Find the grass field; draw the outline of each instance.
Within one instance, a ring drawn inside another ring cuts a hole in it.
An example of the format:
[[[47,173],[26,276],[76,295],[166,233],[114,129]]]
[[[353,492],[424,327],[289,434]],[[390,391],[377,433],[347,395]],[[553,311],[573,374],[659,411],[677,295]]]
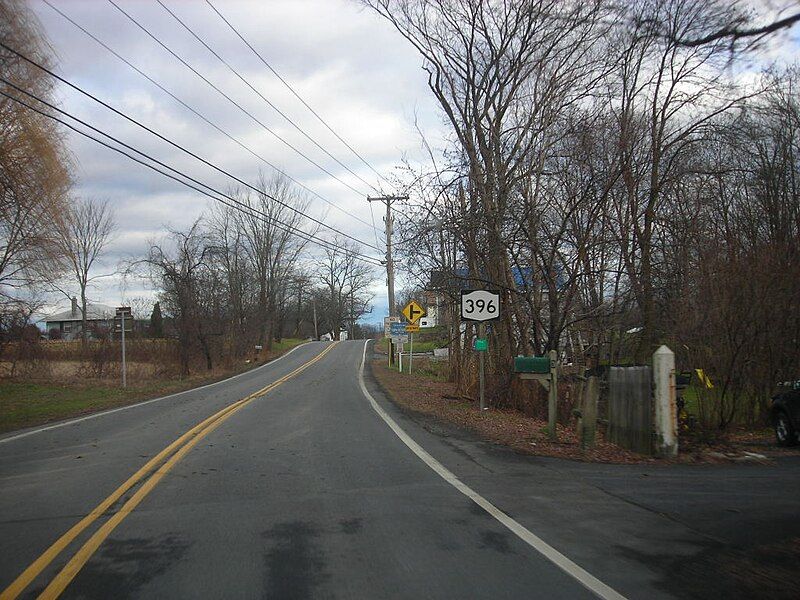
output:
[[[5,432],[126,405],[196,387],[242,372],[259,364],[253,363],[240,369],[228,372],[216,372],[210,376],[201,374],[185,379],[150,380],[142,381],[129,380],[129,387],[122,389],[118,380],[88,380],[60,383],[41,381],[23,381],[9,380],[0,382],[0,432]],[[273,344],[272,360],[305,341],[296,339],[286,339]]]
[[[65,385],[17,382],[0,382],[0,432],[13,430],[124,405],[148,398],[167,394],[193,386],[188,381],[157,382],[143,386],[133,386],[123,390],[118,384],[78,385]]]
[[[413,346],[413,352],[431,352],[435,349],[443,347],[447,347],[447,342],[439,340],[429,341],[419,341],[415,340]],[[410,344],[404,344],[404,351],[407,351],[411,349]]]

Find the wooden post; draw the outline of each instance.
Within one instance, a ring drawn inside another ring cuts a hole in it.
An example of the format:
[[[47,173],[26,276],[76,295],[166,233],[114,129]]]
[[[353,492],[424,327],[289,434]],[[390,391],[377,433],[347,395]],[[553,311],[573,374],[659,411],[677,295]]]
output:
[[[548,423],[549,437],[551,441],[557,441],[557,398],[558,388],[557,381],[558,377],[557,370],[557,353],[554,349],[549,352],[551,374],[548,398]]]
[[[597,376],[590,376],[584,385],[583,394],[581,426],[578,433],[581,446],[582,449],[592,448],[595,444],[596,432],[597,410],[597,405],[599,397],[599,384]]]

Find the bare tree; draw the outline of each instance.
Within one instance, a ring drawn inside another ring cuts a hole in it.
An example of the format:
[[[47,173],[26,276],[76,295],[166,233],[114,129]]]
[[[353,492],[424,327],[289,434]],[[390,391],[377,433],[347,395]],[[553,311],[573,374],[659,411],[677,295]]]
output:
[[[92,199],[76,199],[60,221],[59,248],[69,272],[69,278],[78,286],[81,310],[81,341],[85,345],[87,338],[87,290],[91,283],[103,275],[92,274],[92,270],[97,260],[111,239],[115,226],[114,215],[107,201]]]
[[[343,328],[354,335],[355,324],[362,316],[370,311],[370,303],[373,296],[369,289],[374,279],[374,268],[358,259],[360,249],[357,244],[337,238],[334,242],[337,248],[327,248],[324,259],[318,262],[317,275],[323,289],[320,291],[322,323],[335,340],[340,332]]]
[[[244,252],[257,286],[256,326],[258,333],[257,344],[270,351],[274,338],[280,293],[308,240],[301,233],[306,222],[301,213],[308,208],[309,200],[300,194],[283,175],[275,173],[268,177],[261,173],[257,184],[258,194],[246,189],[233,190],[237,200],[246,210],[232,212]],[[291,210],[286,206],[293,206],[296,210]],[[316,230],[306,232],[313,235]]]
[[[66,194],[71,183],[70,162],[59,131],[50,120],[29,110],[3,95],[0,99],[0,296],[5,300],[14,300],[17,294],[36,281],[49,280],[59,274],[57,243],[58,225],[67,207]],[[0,0],[0,38],[6,44],[44,64],[49,64],[51,52],[37,20],[25,3],[19,0]],[[0,70],[5,78],[43,98],[52,96],[52,80],[41,71],[5,49],[0,49]],[[2,91],[15,98],[14,90],[4,85]]]
[[[513,217],[512,206],[520,188],[544,169],[544,160],[557,137],[559,120],[564,112],[584,99],[603,72],[598,43],[606,29],[604,3],[571,3],[543,0],[519,3],[452,0],[444,2],[373,0],[366,3],[391,22],[422,55],[430,89],[438,101],[455,138],[452,160],[459,163],[462,182],[453,198],[457,204],[461,255],[456,258],[471,284],[490,286],[502,290],[504,308],[501,321],[492,328],[494,362],[502,389],[509,389],[512,357],[518,352],[529,352],[528,318],[517,291],[517,274],[510,254],[516,249],[509,232]],[[540,188],[534,185],[526,202],[532,206],[538,204]]]
[[[197,220],[186,232],[172,230],[164,242],[151,244],[147,257],[139,263],[147,266],[151,279],[161,289],[160,299],[167,313],[172,318],[177,333],[182,376],[188,376],[190,369],[190,356],[195,341],[204,342],[204,335],[200,303],[200,296],[203,292],[203,272],[208,266],[208,259],[213,250],[213,246],[207,233],[202,230],[201,221]],[[206,342],[203,349],[206,356],[206,365],[208,370],[212,368],[210,351]]]

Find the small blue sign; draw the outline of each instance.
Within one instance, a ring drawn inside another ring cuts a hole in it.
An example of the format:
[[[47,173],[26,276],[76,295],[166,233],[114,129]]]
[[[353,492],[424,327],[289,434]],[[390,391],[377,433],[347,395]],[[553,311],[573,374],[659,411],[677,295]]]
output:
[[[406,323],[401,322],[399,323],[391,323],[390,328],[391,336],[399,336],[406,335],[405,326],[406,328]]]

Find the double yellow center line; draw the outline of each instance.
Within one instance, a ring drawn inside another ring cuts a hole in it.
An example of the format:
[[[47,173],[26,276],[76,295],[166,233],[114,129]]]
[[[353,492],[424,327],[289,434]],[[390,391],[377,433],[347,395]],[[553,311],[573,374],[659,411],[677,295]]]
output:
[[[127,492],[145,478],[149,476],[133,495],[86,541],[40,595],[39,599],[53,599],[60,595],[102,543],[127,515],[131,513],[163,478],[194,446],[236,412],[249,403],[276,388],[320,360],[335,346],[336,342],[315,357],[269,385],[229,405],[187,431],[156,455],[54,543],[26,569],[0,595],[0,600],[11,600],[17,598],[31,583],[58,555],[95,521],[109,510]]]

